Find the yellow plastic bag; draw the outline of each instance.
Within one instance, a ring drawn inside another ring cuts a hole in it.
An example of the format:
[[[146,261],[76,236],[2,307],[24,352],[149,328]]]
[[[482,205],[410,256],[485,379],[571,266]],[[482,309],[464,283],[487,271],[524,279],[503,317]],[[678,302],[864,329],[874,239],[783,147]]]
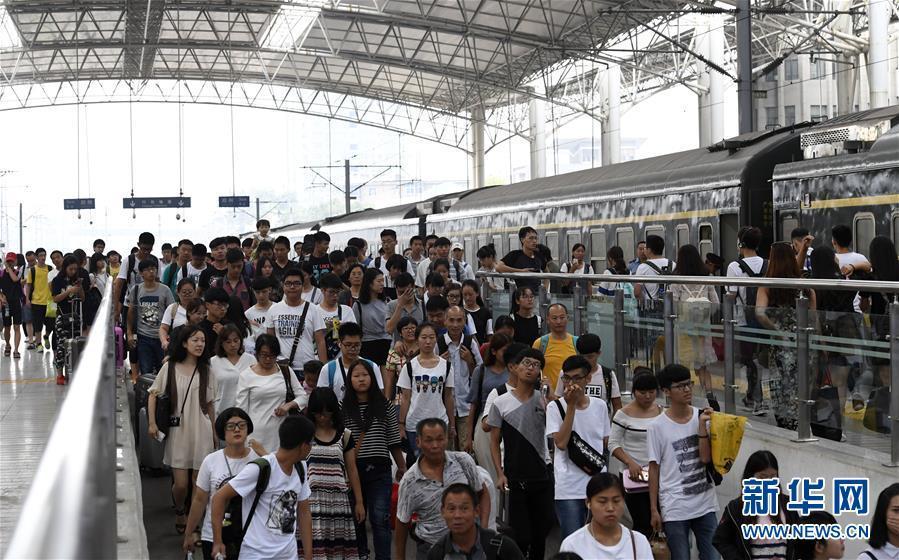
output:
[[[712,460],[715,468],[722,476],[727,474],[731,469],[740,450],[745,428],[746,418],[723,413],[716,412],[711,415],[710,430],[709,429]]]

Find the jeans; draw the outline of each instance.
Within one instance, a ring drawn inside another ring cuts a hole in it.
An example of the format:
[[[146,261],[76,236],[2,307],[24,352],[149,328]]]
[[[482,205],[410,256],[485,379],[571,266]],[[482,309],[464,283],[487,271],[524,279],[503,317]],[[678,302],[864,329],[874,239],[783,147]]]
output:
[[[555,500],[555,508],[560,526],[560,539],[563,540],[577,530],[585,526],[587,511],[586,504],[584,499],[566,499],[564,500]]]
[[[390,465],[376,465],[361,463],[357,463],[364,502],[366,508],[367,520],[371,523],[376,560],[389,560],[391,553],[390,509],[391,505],[392,481]],[[368,557],[369,553],[366,524],[362,523],[356,526],[357,541],[361,556]]]
[[[692,529],[697,544],[700,560],[719,560],[720,556],[712,543],[713,537],[718,525],[718,520],[715,512],[710,512],[691,520],[663,522],[664,530],[667,538],[672,560],[690,560],[690,548],[689,533]]]
[[[139,366],[141,374],[154,374],[161,368],[163,357],[163,353],[160,339],[137,334],[137,347],[136,345]]]
[[[514,539],[527,558],[536,559],[544,559],[546,539],[555,522],[553,509],[554,495],[554,485],[551,471],[549,471],[549,479],[534,481],[509,481],[509,522],[514,532]]]

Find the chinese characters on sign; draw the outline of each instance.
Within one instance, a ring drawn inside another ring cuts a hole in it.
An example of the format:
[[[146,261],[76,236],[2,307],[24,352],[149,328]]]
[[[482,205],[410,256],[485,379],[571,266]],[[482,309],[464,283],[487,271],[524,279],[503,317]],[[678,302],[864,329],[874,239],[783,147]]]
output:
[[[780,512],[779,498],[781,494],[780,478],[766,479],[750,478],[742,481],[743,515],[753,516],[768,515],[778,516]],[[844,513],[851,513],[864,516],[869,514],[869,480],[865,478],[835,478],[832,482],[832,499],[833,515],[838,516]],[[787,485],[787,501],[785,505],[786,510],[793,511],[805,516],[814,511],[824,511],[827,493],[826,482],[824,478],[793,478]]]

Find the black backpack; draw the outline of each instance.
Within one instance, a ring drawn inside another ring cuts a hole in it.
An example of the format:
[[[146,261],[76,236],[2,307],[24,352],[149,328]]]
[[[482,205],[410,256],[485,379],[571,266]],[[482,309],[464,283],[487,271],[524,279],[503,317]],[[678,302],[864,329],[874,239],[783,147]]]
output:
[[[448,350],[448,345],[445,335],[439,335],[437,339],[438,354],[442,354]],[[464,334],[461,343],[460,348],[463,347],[469,349],[471,352],[471,344],[473,339],[472,335]]]
[[[744,316],[748,327],[753,328],[762,328],[756,316],[755,311],[758,287],[746,287],[746,299],[742,302],[744,305]],[[767,271],[768,261],[764,258],[760,271],[756,274],[747,263],[741,258],[736,261],[741,271],[748,277],[753,278],[764,277]]]
[[[230,501],[226,509],[226,522],[231,519],[230,523],[223,523],[222,532],[222,539],[224,544],[239,547],[251,523],[261,495],[267,488],[271,474],[271,466],[266,458],[257,458],[247,465],[255,464],[260,470],[255,487],[255,495],[245,524],[241,526],[239,521],[235,524],[233,520],[242,520],[242,498],[238,495]],[[294,466],[297,471],[301,484],[305,482],[306,473],[302,462],[298,462]]]
[[[671,275],[673,272],[671,268],[671,261],[666,258],[666,263],[662,268],[649,260],[645,261],[645,264],[655,271],[660,276],[664,276]],[[660,299],[664,294],[667,289],[667,284],[658,284],[657,297],[653,297],[649,291],[646,292],[651,300]]]

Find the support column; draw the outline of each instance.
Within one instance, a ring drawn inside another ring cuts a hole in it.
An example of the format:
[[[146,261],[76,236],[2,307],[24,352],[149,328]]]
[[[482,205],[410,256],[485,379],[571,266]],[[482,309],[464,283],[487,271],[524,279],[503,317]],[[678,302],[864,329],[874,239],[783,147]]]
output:
[[[868,0],[869,43],[868,58],[868,66],[871,108],[886,107],[889,103],[889,65],[888,28],[891,15],[891,3],[883,0]]]
[[[601,122],[601,154],[603,166],[620,162],[620,94],[621,72],[619,65],[610,65],[605,71],[605,94],[608,110],[604,118]]]
[[[531,99],[529,105],[530,179],[534,179],[541,178],[546,176],[546,150],[545,121],[544,102],[539,99]]]
[[[752,107],[752,46],[750,0],[737,0],[736,28],[737,44],[738,94],[739,135],[751,132],[755,129]]]
[[[704,64],[698,83],[707,91],[699,95],[699,130],[700,146],[707,146],[723,139],[724,135],[724,76],[709,66]],[[723,16],[719,14],[706,15],[696,31],[701,31],[696,41],[697,51],[708,60],[720,67],[724,67],[724,59],[725,41]]]
[[[485,116],[483,107],[479,106],[474,108],[471,114],[470,142],[471,174],[471,180],[469,184],[469,189],[475,189],[482,188],[485,183],[485,172],[484,161],[485,151],[484,138]]]

